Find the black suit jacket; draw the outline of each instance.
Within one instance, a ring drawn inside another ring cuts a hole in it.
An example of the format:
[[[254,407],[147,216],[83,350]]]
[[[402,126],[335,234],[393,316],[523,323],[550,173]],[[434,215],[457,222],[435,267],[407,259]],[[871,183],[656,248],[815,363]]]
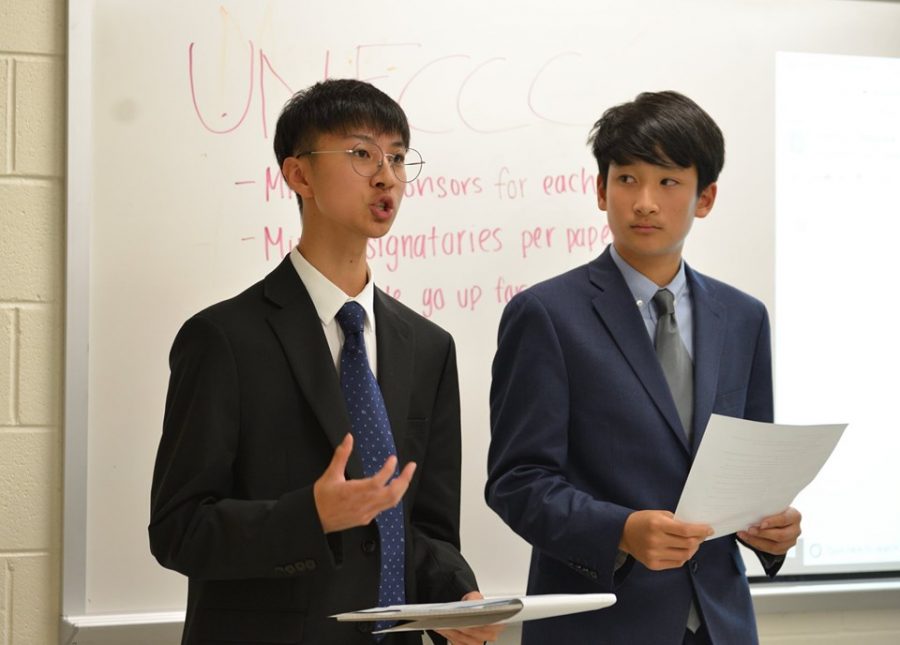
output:
[[[334,364],[315,307],[288,257],[266,278],[239,295],[200,312],[185,323],[175,339],[170,356],[171,373],[163,429],[153,479],[149,532],[151,550],[161,564],[190,577],[183,643],[371,643],[371,636],[357,625],[335,622],[329,615],[376,605],[379,569],[378,536],[375,524],[324,535],[313,499],[313,483],[324,472],[337,445],[351,429]],[[477,587],[472,573],[459,551],[460,432],[458,382],[454,345],[451,335],[376,289],[374,301],[380,381],[401,465],[413,460],[419,465],[405,498],[407,602],[453,601]],[[362,469],[354,453],[347,467],[347,477],[362,478]],[[390,636],[384,643],[419,643],[419,634]]]

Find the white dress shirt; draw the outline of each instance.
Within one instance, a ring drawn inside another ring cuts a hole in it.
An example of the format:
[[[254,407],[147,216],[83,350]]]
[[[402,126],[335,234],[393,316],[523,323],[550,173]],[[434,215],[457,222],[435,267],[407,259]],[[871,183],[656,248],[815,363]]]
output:
[[[354,301],[360,304],[366,312],[363,334],[370,366],[377,379],[377,352],[374,309],[374,282],[371,269],[367,269],[367,282],[362,291],[355,297],[349,296],[327,278],[303,257],[295,246],[290,253],[291,262],[305,286],[317,311],[336,369],[340,374],[340,353],[344,340],[344,334],[335,317],[340,308],[349,301]]]

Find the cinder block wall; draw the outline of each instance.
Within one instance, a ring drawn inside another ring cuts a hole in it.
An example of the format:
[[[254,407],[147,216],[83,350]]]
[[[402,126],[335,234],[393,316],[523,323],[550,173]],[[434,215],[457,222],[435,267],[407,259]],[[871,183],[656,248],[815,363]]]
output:
[[[0,0],[0,645],[52,645],[57,643],[60,609],[62,393],[65,231],[65,190],[66,2],[62,0]],[[900,608],[886,611],[853,611],[760,616],[760,629],[763,645],[888,645],[900,643]]]
[[[59,608],[61,533],[61,426],[64,280],[65,54],[66,3],[60,0],[0,0],[0,645],[45,645],[57,642]]]

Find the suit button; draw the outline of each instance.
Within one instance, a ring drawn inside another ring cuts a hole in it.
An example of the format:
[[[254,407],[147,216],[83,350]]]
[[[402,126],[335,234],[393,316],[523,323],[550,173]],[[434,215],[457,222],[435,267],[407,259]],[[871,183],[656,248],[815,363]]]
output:
[[[361,548],[363,553],[370,554],[374,553],[376,549],[376,541],[368,539],[361,542]]]
[[[303,561],[299,561],[293,564],[297,572],[303,572],[307,569],[306,565]]]
[[[316,564],[315,560],[311,559],[307,559],[305,562],[305,566],[307,571],[311,571],[315,570],[317,565]]]
[[[699,566],[698,561],[697,563],[696,559],[691,559],[690,562],[690,571],[695,574],[697,573]]]

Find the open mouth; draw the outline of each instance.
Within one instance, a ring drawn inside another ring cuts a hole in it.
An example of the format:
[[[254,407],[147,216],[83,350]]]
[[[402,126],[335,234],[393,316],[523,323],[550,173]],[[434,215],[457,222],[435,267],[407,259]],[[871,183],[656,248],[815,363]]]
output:
[[[377,215],[386,216],[392,213],[394,209],[393,199],[389,197],[382,197],[370,205],[372,209]]]

